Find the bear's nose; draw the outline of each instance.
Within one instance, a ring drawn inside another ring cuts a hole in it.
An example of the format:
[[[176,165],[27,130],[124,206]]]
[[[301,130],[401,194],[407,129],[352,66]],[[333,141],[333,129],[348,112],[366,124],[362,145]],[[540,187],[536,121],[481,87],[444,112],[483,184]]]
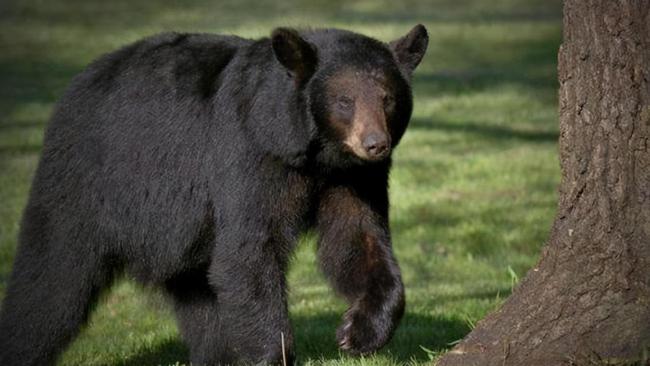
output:
[[[363,140],[363,146],[367,152],[370,157],[375,158],[381,157],[387,152],[388,148],[388,142],[387,138],[385,134],[375,133],[371,133]]]

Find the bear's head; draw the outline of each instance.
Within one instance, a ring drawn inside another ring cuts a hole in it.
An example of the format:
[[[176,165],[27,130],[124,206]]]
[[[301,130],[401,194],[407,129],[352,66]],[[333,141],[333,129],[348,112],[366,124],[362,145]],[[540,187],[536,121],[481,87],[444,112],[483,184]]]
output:
[[[296,88],[302,93],[317,129],[317,136],[314,144],[319,160],[331,165],[341,166],[386,160],[402,136],[410,119],[412,108],[412,98],[410,85],[411,75],[424,56],[428,43],[427,30],[421,25],[417,25],[406,35],[389,43],[383,43],[374,39],[350,32],[332,29],[301,32],[286,28],[276,29],[272,34],[272,43],[275,57],[289,72],[294,80]]]

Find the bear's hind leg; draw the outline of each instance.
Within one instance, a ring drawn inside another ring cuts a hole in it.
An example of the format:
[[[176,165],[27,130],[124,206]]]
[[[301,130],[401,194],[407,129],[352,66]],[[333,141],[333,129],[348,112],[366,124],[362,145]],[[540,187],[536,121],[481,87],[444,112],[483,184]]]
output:
[[[58,245],[51,243],[36,243],[31,239],[42,239],[35,235],[24,235],[18,251],[4,301],[0,310],[0,365],[6,366],[21,365],[53,365],[56,361],[57,357],[74,337],[85,322],[92,306],[95,302],[99,293],[110,281],[112,272],[108,271],[93,254],[73,249],[72,246]]]

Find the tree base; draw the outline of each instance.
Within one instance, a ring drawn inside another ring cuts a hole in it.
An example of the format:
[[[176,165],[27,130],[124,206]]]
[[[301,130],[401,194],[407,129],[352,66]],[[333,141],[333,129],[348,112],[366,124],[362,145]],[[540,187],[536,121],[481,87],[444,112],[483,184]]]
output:
[[[598,286],[603,272],[595,271],[584,271],[589,276],[577,276],[571,272],[543,269],[552,265],[547,259],[530,271],[525,280],[501,308],[478,323],[476,328],[460,343],[438,361],[437,366],[511,366],[588,365],[647,365],[643,350],[649,347],[650,328],[648,322],[650,305],[645,298],[629,296],[626,289]],[[591,276],[591,283],[585,278]]]

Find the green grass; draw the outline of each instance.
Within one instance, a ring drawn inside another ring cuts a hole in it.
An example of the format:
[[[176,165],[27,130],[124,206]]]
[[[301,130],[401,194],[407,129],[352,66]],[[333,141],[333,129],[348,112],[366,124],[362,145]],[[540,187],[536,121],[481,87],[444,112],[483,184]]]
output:
[[[290,306],[300,363],[311,365],[376,365],[425,364],[449,348],[451,343],[463,337],[477,320],[499,305],[511,291],[513,274],[522,278],[533,264],[547,236],[554,213],[559,172],[557,154],[556,52],[561,38],[561,0],[437,1],[358,1],[260,2],[249,0],[175,2],[124,0],[13,0],[0,3],[0,254],[0,298],[3,294],[15,249],[18,226],[40,150],[44,126],[54,103],[72,76],[98,55],[149,34],[167,30],[231,33],[253,37],[265,35],[277,25],[335,26],[351,29],[385,40],[395,39],[419,21],[427,26],[431,39],[428,54],[414,76],[415,108],[412,123],[396,153],[391,180],[391,221],[395,250],[402,268],[407,291],[407,313],[392,342],[378,354],[364,358],[351,358],[338,353],[333,334],[346,305],[334,296],[316,267],[313,240],[306,238],[296,254],[290,270]],[[63,365],[138,365],[187,363],[187,352],[178,335],[170,308],[154,289],[143,289],[124,279],[102,298],[88,325],[60,360]]]

